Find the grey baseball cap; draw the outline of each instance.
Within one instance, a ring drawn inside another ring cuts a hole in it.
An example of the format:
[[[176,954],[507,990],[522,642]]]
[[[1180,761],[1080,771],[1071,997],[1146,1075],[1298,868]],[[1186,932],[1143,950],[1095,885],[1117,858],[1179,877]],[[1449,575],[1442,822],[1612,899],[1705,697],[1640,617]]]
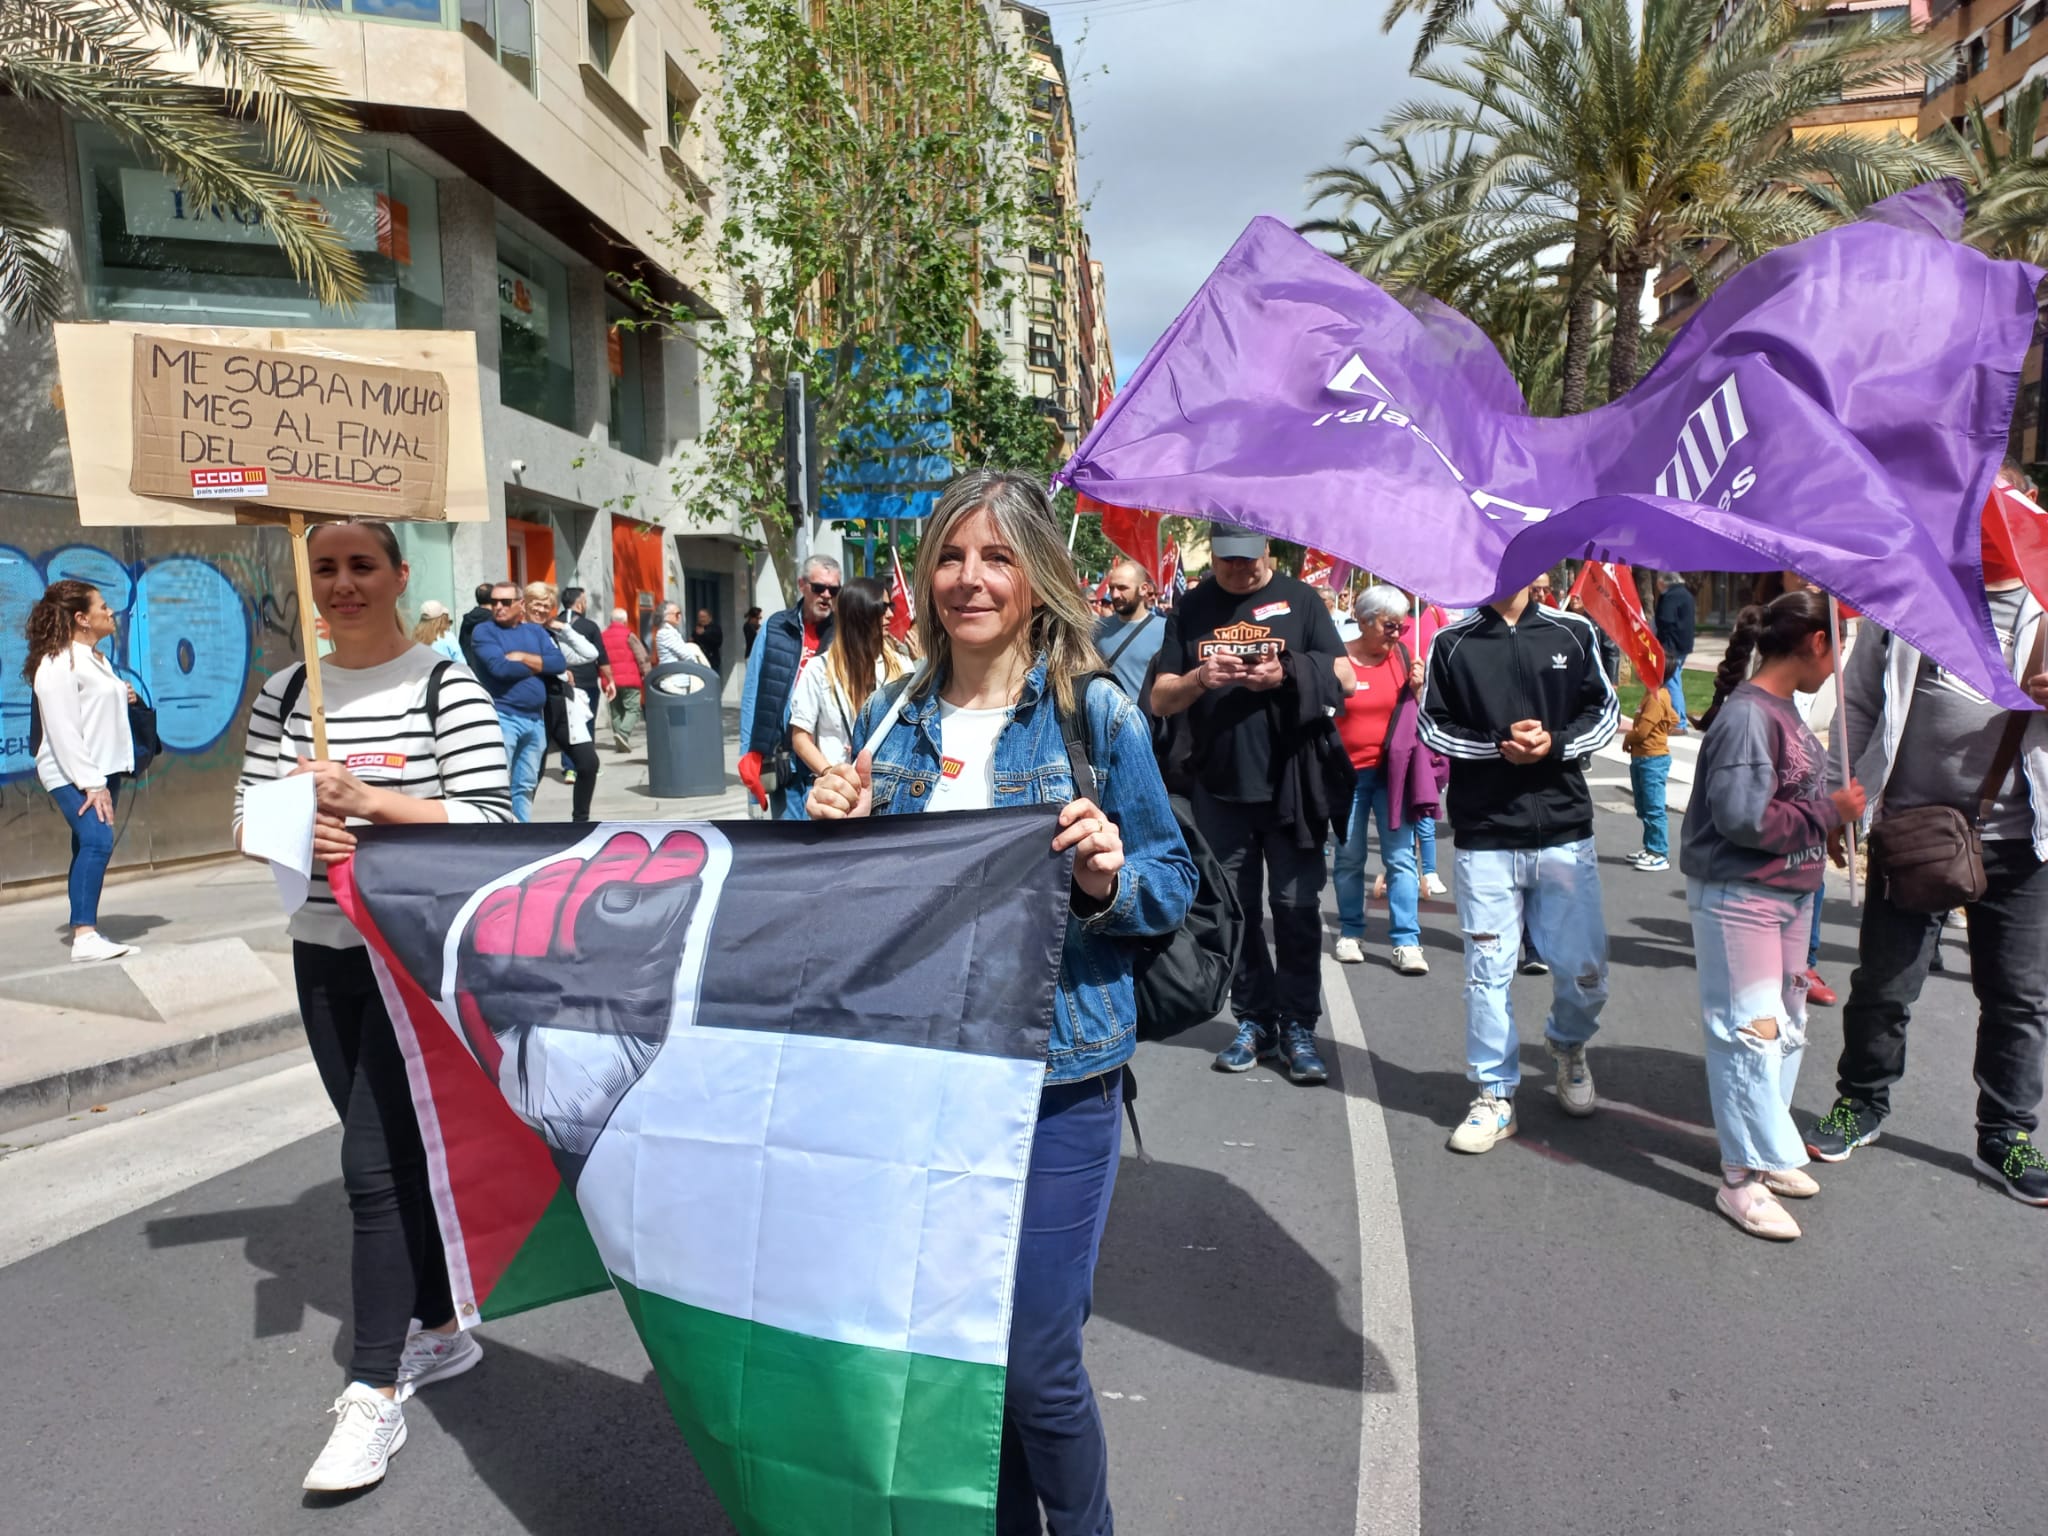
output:
[[[1223,522],[1212,522],[1210,530],[1210,550],[1213,559],[1257,559],[1268,553],[1268,540],[1265,534]]]

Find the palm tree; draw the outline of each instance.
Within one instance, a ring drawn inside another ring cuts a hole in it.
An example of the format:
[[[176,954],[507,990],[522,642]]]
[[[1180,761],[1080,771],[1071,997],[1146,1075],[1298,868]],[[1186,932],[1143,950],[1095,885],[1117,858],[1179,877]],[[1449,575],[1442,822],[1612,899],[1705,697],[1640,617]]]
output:
[[[1957,150],[1969,163],[1969,208],[1965,226],[1966,241],[1996,256],[2048,265],[2048,156],[2036,152],[2048,80],[2035,79],[2008,100],[1997,128],[1992,127],[1981,102],[1972,102],[1964,133],[1954,135]]]
[[[1411,61],[1411,67],[1419,67],[1445,38],[1453,26],[1464,20],[1472,8],[1475,0],[1389,0],[1382,21],[1382,32],[1388,32],[1404,16],[1415,13],[1422,14],[1423,23]]]
[[[0,94],[56,104],[73,117],[111,129],[172,176],[196,202],[242,209],[264,223],[296,273],[326,305],[352,304],[364,289],[360,269],[342,237],[298,187],[336,183],[359,162],[351,139],[359,125],[337,101],[337,81],[313,62],[282,21],[238,0],[0,0]],[[66,311],[71,295],[70,278],[46,241],[55,221],[30,193],[15,158],[0,144],[0,321],[48,323]]]
[[[1615,322],[1608,358],[1610,399],[1637,378],[1641,355],[1640,307],[1649,274],[1712,241],[1729,243],[1743,259],[1841,221],[1841,185],[1878,196],[1959,168],[1951,145],[1822,129],[1793,135],[1799,118],[1852,94],[1916,85],[1942,48],[1900,24],[1815,31],[1815,18],[1793,0],[1750,0],[1716,31],[1717,7],[1689,0],[1514,0],[1496,25],[1447,22],[1441,41],[1462,55],[1456,62],[1425,62],[1413,72],[1450,98],[1403,104],[1381,129],[1391,139],[1449,133],[1483,146],[1483,165],[1467,174],[1466,201],[1478,212],[1470,236],[1499,267],[1569,251],[1570,300],[1561,397],[1566,411],[1583,408],[1598,314],[1590,281],[1596,271],[1612,281]]]

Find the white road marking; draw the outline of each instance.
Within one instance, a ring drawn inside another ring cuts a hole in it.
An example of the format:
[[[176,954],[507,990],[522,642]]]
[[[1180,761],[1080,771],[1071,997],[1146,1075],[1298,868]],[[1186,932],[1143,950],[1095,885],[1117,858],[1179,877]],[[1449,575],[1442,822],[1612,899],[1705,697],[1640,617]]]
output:
[[[1363,1392],[1356,1520],[1356,1536],[1416,1536],[1420,1531],[1419,1418],[1414,1316],[1407,1250],[1385,1121],[1363,1031],[1343,969],[1328,956],[1323,957],[1324,987],[1334,1039],[1347,1049],[1345,1089],[1361,1247],[1361,1332],[1368,1348],[1378,1350],[1393,1381],[1393,1392]]]
[[[0,1161],[0,1268],[266,1155],[336,1123],[313,1064],[305,1063],[184,1100],[168,1107],[25,1148]]]

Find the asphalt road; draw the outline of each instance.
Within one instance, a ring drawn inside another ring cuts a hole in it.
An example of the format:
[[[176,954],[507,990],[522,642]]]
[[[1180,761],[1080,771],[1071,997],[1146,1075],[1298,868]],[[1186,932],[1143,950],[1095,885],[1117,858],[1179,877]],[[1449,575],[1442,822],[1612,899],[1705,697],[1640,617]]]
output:
[[[1419,1429],[1420,1530],[1436,1533],[1699,1533],[1705,1536],[2037,1529],[2047,1488],[2035,1412],[2047,1362],[2040,1279],[2048,1215],[2015,1204],[1971,1177],[1970,999],[1959,941],[1914,1023],[1913,1065],[1883,1142],[1821,1177],[1802,1242],[1779,1248],[1742,1236],[1717,1216],[1686,919],[1678,879],[1627,870],[1633,822],[1602,814],[1613,994],[1592,1057],[1604,1110],[1586,1123],[1562,1117],[1543,1078],[1543,980],[1517,982],[1526,1067],[1521,1136],[1482,1159],[1457,1158],[1442,1143],[1466,1105],[1455,919],[1447,902],[1425,910],[1429,978],[1395,977],[1375,913],[1370,964],[1341,970],[1371,1051],[1333,1045],[1333,1087],[1297,1089],[1265,1070],[1228,1078],[1207,1069],[1223,1024],[1141,1052],[1139,1113],[1151,1162],[1126,1153],[1105,1245],[1088,1356],[1111,1438],[1119,1528],[1128,1533],[1349,1533],[1358,1527],[1361,1414],[1397,1447],[1403,1415]],[[308,1501],[297,1482],[324,1437],[347,1291],[346,1216],[331,1129],[273,1148],[169,1193],[95,1161],[117,1137],[212,1138],[203,1098],[160,1117],[64,1141],[65,1175],[117,1210],[132,1187],[149,1202],[0,1268],[0,1376],[10,1408],[0,1438],[0,1532],[521,1532],[558,1536],[727,1530],[672,1426],[621,1308],[602,1296],[491,1325],[481,1368],[414,1401],[408,1443],[384,1487],[340,1504]],[[1831,1098],[1837,1015],[1818,1012],[1797,1108],[1817,1115]],[[53,1147],[0,1156],[0,1259],[23,1248],[17,1184]],[[1831,904],[1822,969],[1844,985],[1854,956],[1849,908]],[[1414,1316],[1386,1305],[1404,1273]]]

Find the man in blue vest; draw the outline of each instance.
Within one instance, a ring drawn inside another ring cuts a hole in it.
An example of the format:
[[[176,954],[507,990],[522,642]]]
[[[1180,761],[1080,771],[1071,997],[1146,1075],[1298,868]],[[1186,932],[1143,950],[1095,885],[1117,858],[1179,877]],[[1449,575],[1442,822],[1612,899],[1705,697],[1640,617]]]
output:
[[[839,563],[827,556],[813,556],[805,563],[799,580],[796,604],[766,619],[758,630],[749,658],[741,708],[739,776],[775,819],[805,819],[804,803],[810,780],[808,771],[788,748],[788,717],[795,684],[804,667],[829,648],[835,603],[842,579]],[[778,774],[778,787],[772,799],[761,786],[763,769],[772,765]]]

